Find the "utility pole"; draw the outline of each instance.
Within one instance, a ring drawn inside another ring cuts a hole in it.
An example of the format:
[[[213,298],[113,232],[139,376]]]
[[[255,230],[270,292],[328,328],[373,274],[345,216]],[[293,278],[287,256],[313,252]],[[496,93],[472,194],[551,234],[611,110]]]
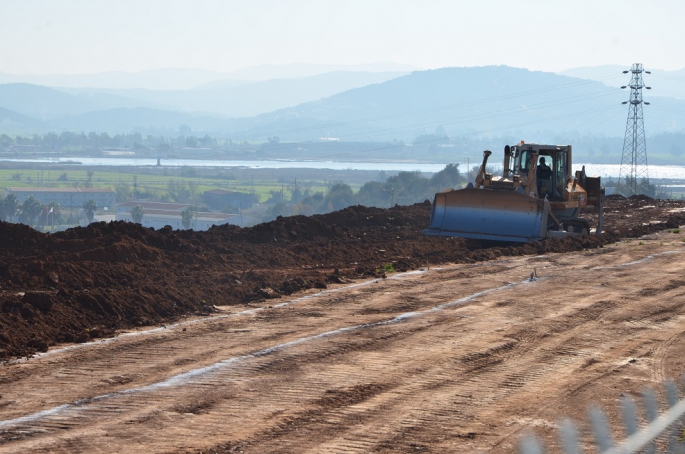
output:
[[[391,187],[390,190],[383,190],[386,192],[390,194],[390,207],[391,209],[394,205],[394,195],[396,191],[395,191],[394,187]]]
[[[651,75],[651,71],[644,71],[642,63],[634,63],[630,70],[623,71],[624,74],[631,73],[630,85],[622,86],[621,89],[630,88],[630,99],[621,103],[628,104],[628,112],[621,163],[617,185],[617,193],[627,196],[639,194],[649,195],[650,191],[648,172],[646,144],[642,103],[647,105],[651,103],[643,101],[642,88],[651,89],[651,87],[645,86],[642,77],[643,72]]]

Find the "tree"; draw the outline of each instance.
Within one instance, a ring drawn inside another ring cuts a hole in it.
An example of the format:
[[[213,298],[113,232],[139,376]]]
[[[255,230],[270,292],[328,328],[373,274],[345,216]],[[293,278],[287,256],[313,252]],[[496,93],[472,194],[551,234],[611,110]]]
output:
[[[191,224],[194,213],[189,207],[187,207],[181,211],[181,216],[182,224],[185,229],[189,229]]]
[[[7,218],[10,223],[16,214],[19,207],[19,203],[15,194],[10,194],[5,197],[3,205],[4,211]]]
[[[115,188],[115,192],[116,202],[121,203],[129,201],[132,195],[131,188],[129,184],[122,182],[116,184]]]
[[[263,220],[266,221],[277,218],[279,216],[288,216],[292,215],[292,211],[289,205],[285,202],[277,202],[269,211]]]
[[[295,186],[293,190],[292,188],[291,195],[291,202],[292,204],[296,204],[300,202],[301,201],[303,197],[303,193],[302,192],[298,186]]]
[[[14,140],[12,138],[5,134],[2,134],[0,137],[0,145],[4,146],[2,147],[7,147],[13,144],[14,142]]]
[[[90,199],[90,200],[84,202],[82,206],[83,209],[87,217],[88,221],[88,223],[91,223],[98,208],[97,204],[94,200]]]
[[[367,206],[386,207],[388,203],[388,197],[387,190],[390,190],[390,185],[384,182],[370,181],[364,184],[359,190],[357,195],[358,203]]]
[[[428,189],[428,179],[421,176],[420,172],[410,172],[402,171],[396,175],[388,178],[387,182],[391,187],[386,189],[389,194],[388,198],[392,205],[397,204],[405,205],[424,200],[432,195]]]
[[[131,211],[131,216],[134,222],[140,224],[141,224],[143,216],[144,216],[144,211],[141,205],[136,205]]]
[[[430,180],[430,185],[432,189],[444,189],[453,187],[462,182],[463,178],[459,172],[459,164],[448,164],[445,168],[432,176]]]
[[[355,199],[354,194],[350,186],[344,183],[336,183],[329,189],[328,194],[325,198],[323,207],[324,211],[336,211],[342,209],[355,203]]]
[[[33,225],[33,223],[36,217],[41,214],[44,208],[43,204],[32,196],[30,196],[21,204],[21,215],[20,217],[21,221],[29,225]]]
[[[177,203],[185,203],[192,199],[196,195],[197,191],[197,185],[195,182],[191,182],[187,183],[182,181],[177,181],[172,179],[167,182],[167,191],[171,199],[172,200]]]

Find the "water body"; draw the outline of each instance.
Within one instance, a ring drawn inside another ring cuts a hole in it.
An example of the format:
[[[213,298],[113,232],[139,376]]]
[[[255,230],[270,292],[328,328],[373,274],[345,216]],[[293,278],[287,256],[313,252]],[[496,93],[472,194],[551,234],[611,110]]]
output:
[[[648,174],[650,178],[663,179],[672,179],[685,180],[685,166],[667,165],[650,165],[648,168]],[[591,176],[611,177],[616,178],[619,176],[620,164],[583,164],[581,163],[573,166],[574,170],[579,170],[585,165],[586,173]]]
[[[446,164],[435,163],[353,162],[327,161],[262,160],[219,160],[187,159],[161,159],[161,167],[224,167],[280,169],[302,168],[307,169],[329,169],[333,170],[404,171],[438,172],[444,168]],[[13,162],[40,163],[49,163],[62,164],[77,163],[86,166],[156,166],[157,159],[131,158],[105,158],[73,157],[71,158],[46,158],[24,159],[6,159],[2,161]]]
[[[293,169],[297,168],[312,169],[384,171],[419,171],[429,173],[434,173],[444,169],[446,163],[371,162],[312,161],[276,160],[212,160],[190,159],[161,159],[161,167],[224,167],[280,169]],[[59,158],[9,159],[1,160],[9,162],[44,163],[66,164],[77,163],[86,166],[156,166],[157,159],[132,158],[72,157]],[[685,179],[685,166],[667,165],[654,165],[648,167],[650,178]],[[580,170],[585,164],[587,175],[618,178],[620,169],[620,164],[587,164],[579,163],[574,166],[574,170]],[[459,162],[461,170],[467,169],[467,162]],[[497,163],[491,163],[494,169],[501,168]]]

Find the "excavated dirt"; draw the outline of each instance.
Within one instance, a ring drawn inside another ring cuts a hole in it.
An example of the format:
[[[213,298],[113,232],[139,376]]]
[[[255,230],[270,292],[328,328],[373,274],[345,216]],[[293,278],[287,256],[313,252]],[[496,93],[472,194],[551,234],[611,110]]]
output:
[[[277,298],[311,288],[323,288],[332,283],[343,284],[358,278],[385,277],[385,271],[403,271],[443,263],[470,263],[502,257],[593,249],[627,238],[632,238],[685,224],[685,202],[655,200],[644,197],[623,198],[609,196],[605,213],[605,233],[587,238],[571,238],[518,245],[490,245],[476,248],[460,239],[431,237],[421,234],[430,219],[430,203],[382,209],[356,206],[326,215],[289,217],[243,229],[233,226],[215,227],[206,232],[174,231],[170,228],[155,230],[124,222],[100,223],[51,235],[40,233],[24,225],[0,223],[0,358],[27,356],[63,342],[86,342],[95,338],[110,336],[117,330],[137,326],[161,324],[191,315],[205,315],[215,311],[215,306],[243,305]],[[588,213],[593,226],[597,213]]]

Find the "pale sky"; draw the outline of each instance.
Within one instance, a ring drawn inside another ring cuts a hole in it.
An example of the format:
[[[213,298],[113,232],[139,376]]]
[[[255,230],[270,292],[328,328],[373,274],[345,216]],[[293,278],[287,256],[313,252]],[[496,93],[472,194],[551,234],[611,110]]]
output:
[[[162,68],[196,68],[220,71],[228,71],[261,64],[316,63],[330,64],[401,63],[425,69],[452,66],[507,65],[535,70],[556,71],[575,67],[642,62],[646,68],[671,70],[685,68],[685,0],[634,1],[626,0],[241,0],[1,0],[0,7],[0,72],[23,74],[82,74],[116,70],[131,72]]]

